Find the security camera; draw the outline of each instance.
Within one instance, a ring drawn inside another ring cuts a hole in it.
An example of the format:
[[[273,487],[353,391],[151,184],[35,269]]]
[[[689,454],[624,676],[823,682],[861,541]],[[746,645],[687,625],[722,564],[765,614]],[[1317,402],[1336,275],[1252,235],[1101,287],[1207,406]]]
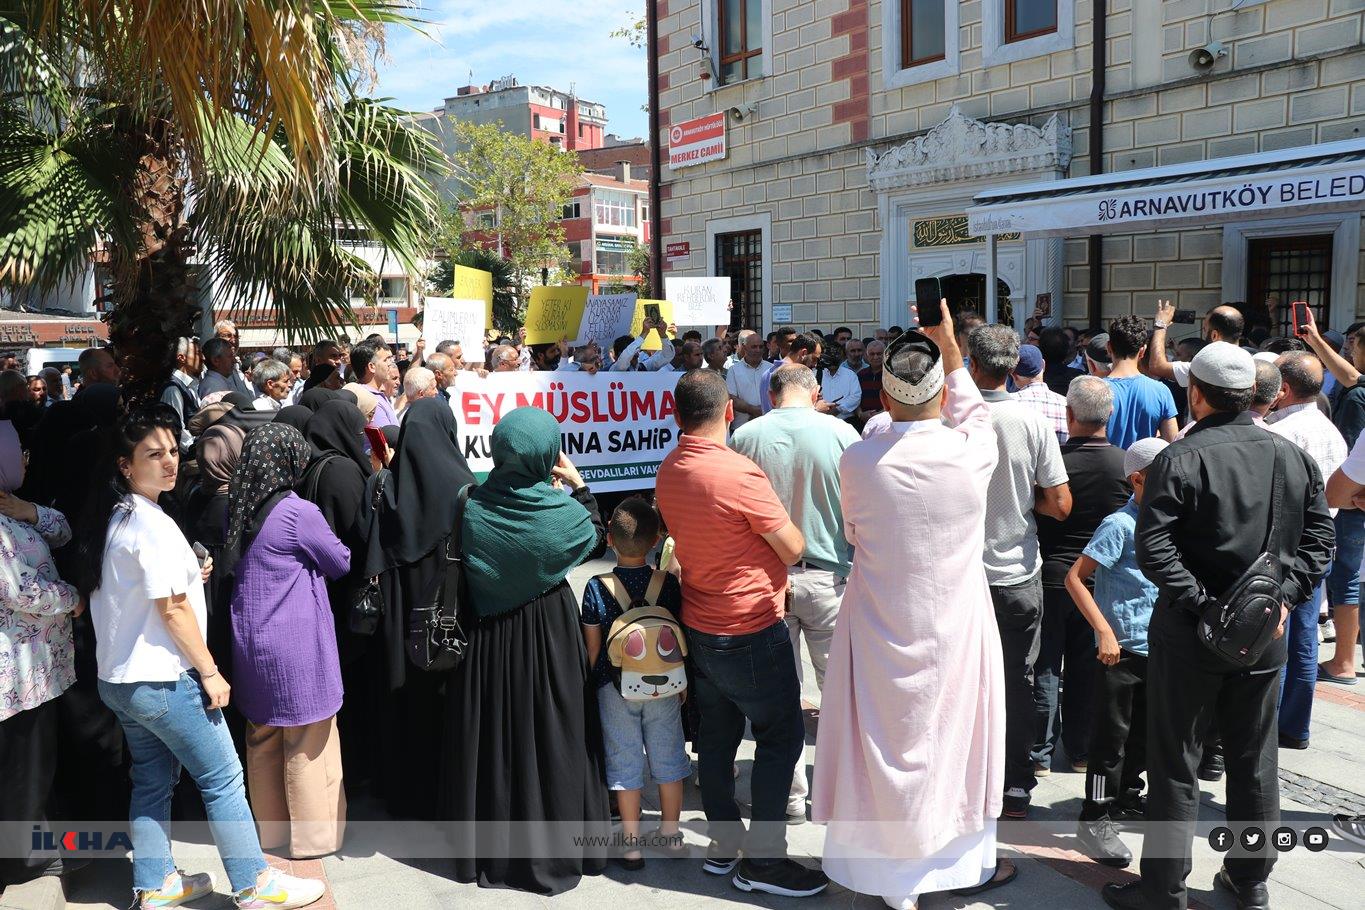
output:
[[[692,46],[699,50],[707,51],[710,50],[706,47],[704,39],[701,35],[693,34],[692,37]]]
[[[1227,55],[1227,49],[1221,42],[1213,41],[1193,51],[1188,57],[1190,66],[1197,70],[1206,70],[1212,67],[1217,60]]]

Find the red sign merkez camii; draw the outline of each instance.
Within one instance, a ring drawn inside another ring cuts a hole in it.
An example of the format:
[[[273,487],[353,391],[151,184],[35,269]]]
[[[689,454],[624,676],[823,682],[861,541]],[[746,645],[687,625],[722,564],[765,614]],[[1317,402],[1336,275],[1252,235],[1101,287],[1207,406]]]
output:
[[[681,122],[672,126],[669,131],[669,167],[673,169],[696,165],[726,157],[725,113],[723,112]]]

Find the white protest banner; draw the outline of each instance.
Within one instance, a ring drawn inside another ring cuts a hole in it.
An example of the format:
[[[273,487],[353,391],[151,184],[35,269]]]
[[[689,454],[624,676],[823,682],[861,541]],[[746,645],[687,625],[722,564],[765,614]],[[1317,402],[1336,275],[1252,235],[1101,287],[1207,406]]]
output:
[[[483,359],[486,308],[483,299],[456,299],[427,297],[424,304],[422,333],[427,342],[427,350],[434,353],[436,345],[445,340],[459,341],[464,359],[468,362],[481,363]]]
[[[459,448],[480,482],[493,467],[490,436],[499,419],[517,407],[534,406],[546,410],[559,421],[563,449],[595,492],[652,489],[659,464],[677,443],[679,431],[675,421],[674,389],[680,374],[665,372],[596,373],[570,372],[495,372],[483,378],[469,371],[461,371],[451,389],[451,406],[457,419]]]
[[[729,307],[731,287],[730,277],[665,277],[665,296],[674,306],[674,323],[680,326],[707,327],[713,329],[717,326],[728,325],[731,319]]]
[[[595,339],[604,350],[609,350],[615,339],[630,332],[635,311],[637,295],[632,293],[609,295],[589,295],[578,330],[578,337],[571,342],[575,346],[582,346]]]

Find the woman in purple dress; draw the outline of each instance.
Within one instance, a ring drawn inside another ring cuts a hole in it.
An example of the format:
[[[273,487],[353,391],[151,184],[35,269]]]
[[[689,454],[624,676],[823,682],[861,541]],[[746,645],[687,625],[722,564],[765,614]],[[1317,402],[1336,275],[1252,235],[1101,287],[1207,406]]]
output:
[[[336,717],[342,702],[342,680],[326,582],[347,574],[350,555],[316,506],[291,492],[307,468],[311,450],[305,438],[292,426],[272,423],[249,433],[229,489],[227,541],[224,550],[224,569],[232,575],[231,613],[236,707],[247,719],[247,769],[252,809],[261,831],[262,848],[302,858],[331,854],[341,847],[346,809]]]

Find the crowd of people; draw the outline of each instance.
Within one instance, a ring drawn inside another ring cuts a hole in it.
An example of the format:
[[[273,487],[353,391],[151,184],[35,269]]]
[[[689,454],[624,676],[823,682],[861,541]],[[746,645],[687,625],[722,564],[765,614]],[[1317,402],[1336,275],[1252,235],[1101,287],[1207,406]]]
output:
[[[0,831],[0,884],[72,871],[80,857],[31,849],[31,829],[67,818],[130,819],[137,907],[174,907],[214,890],[212,876],[181,872],[171,853],[171,816],[184,817],[181,769],[203,801],[238,907],[302,907],[320,898],[324,885],[269,867],[265,853],[318,858],[343,847],[349,794],[381,799],[390,817],[440,822],[460,881],[558,895],[614,860],[634,872],[651,852],[685,858],[678,826],[694,753],[709,842],[702,868],[745,890],[802,898],[836,883],[908,910],[927,892],[974,894],[1008,884],[1019,870],[997,855],[998,820],[1028,818],[1033,788],[1061,762],[1086,776],[1076,844],[1100,864],[1131,865],[1119,826],[1146,820],[1140,881],[1103,891],[1111,907],[1184,907],[1200,781],[1227,777],[1228,819],[1272,826],[1278,817],[1277,749],[1309,749],[1314,684],[1355,685],[1365,513],[1365,329],[1253,339],[1237,306],[1211,309],[1198,336],[1168,344],[1174,308],[1113,319],[1102,334],[1032,324],[1024,337],[941,302],[939,325],[874,334],[720,327],[711,338],[647,318],[638,334],[576,348],[489,336],[484,361],[469,363],[455,339],[409,352],[376,336],[243,356],[230,321],[207,340],[179,339],[173,373],[153,401],[123,402],[116,350],[84,351],[75,376],[0,375],[0,817],[24,824]],[[479,483],[462,455],[450,395],[460,373],[676,371],[677,446],[661,463],[652,493],[595,497],[561,446],[557,420],[532,406],[505,413],[491,435],[493,470]],[[1253,569],[1277,602],[1262,638],[1229,656],[1209,634],[1211,606],[1232,604]],[[1233,850],[1217,878],[1244,907],[1265,907],[1273,852]],[[462,628],[458,657],[439,665],[412,630],[444,607]],[[813,776],[806,775],[802,643],[822,697]],[[787,828],[811,820],[827,826],[820,869],[787,857]],[[736,795],[736,755],[747,728],[755,741],[747,826]],[[575,596],[568,575],[611,548],[616,564]],[[643,790],[659,785],[659,830],[641,834]],[[1338,833],[1365,843],[1365,821],[1340,816]],[[626,837],[615,855],[604,845],[615,813]],[[1319,666],[1318,641],[1336,638],[1336,657]]]

